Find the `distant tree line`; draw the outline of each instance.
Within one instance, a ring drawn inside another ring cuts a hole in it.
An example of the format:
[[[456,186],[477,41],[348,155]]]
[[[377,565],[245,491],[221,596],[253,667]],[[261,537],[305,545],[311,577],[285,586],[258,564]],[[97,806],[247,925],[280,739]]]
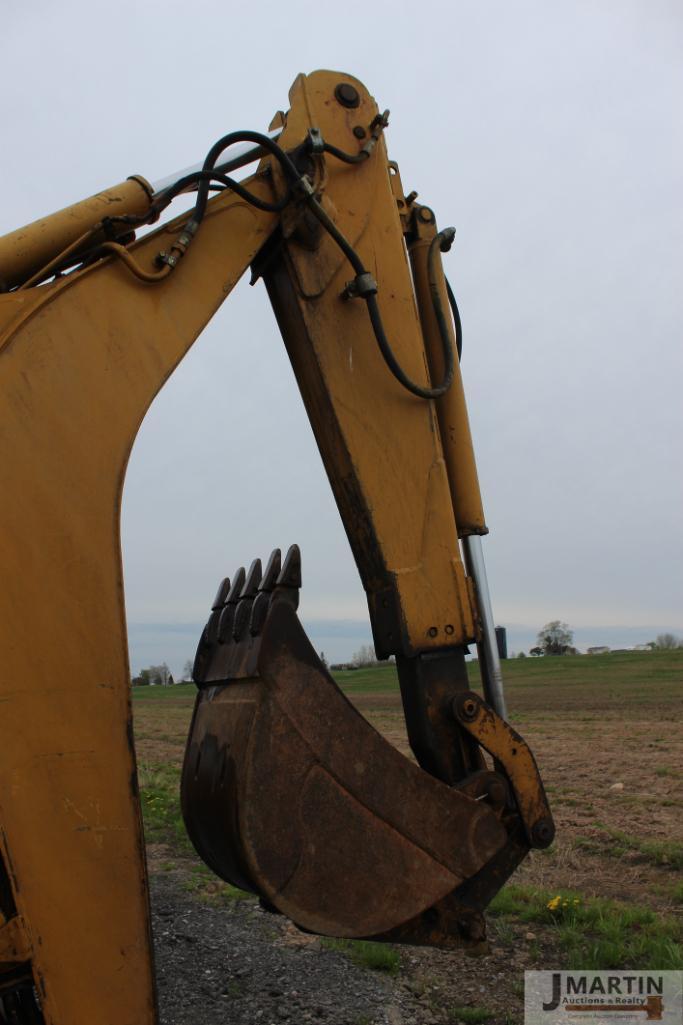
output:
[[[164,662],[159,665],[153,665],[140,670],[139,675],[132,677],[132,686],[170,686],[176,683],[183,683],[191,681],[193,664],[192,660],[187,660],[184,665],[183,670],[182,679],[177,681],[174,678],[168,665]]]
[[[580,654],[574,643],[574,632],[566,622],[554,620],[545,624],[538,633],[536,643],[528,650],[531,657],[575,656]],[[360,647],[347,662],[334,663],[329,667],[334,671],[350,670],[385,665],[385,661],[378,660],[373,646],[368,644]],[[662,633],[644,646],[640,644],[636,650],[670,650],[683,648],[683,638],[670,633]],[[527,654],[523,651],[511,654],[511,658],[526,658]],[[327,667],[327,659],[322,651],[320,655],[323,664]],[[602,653],[602,649],[589,649],[589,654],[598,652]],[[604,653],[608,653],[610,649],[605,646]]]
[[[332,664],[330,668],[333,670],[353,670],[385,665],[389,662],[394,662],[394,656],[390,656],[388,660],[378,660],[373,645],[363,645],[354,653],[349,661]]]
[[[573,631],[565,622],[556,619],[546,624],[538,633],[536,644],[528,650],[531,657],[579,655],[573,643],[574,637]],[[182,678],[176,681],[167,664],[153,665],[141,670],[132,680],[132,686],[170,686],[176,683],[192,682],[193,660],[187,659],[183,667]],[[329,668],[335,671],[374,667],[386,664],[386,660],[378,661],[373,645],[363,645],[354,653],[349,661],[332,664]],[[662,633],[646,645],[651,650],[671,650],[683,648],[683,639],[671,633]],[[320,657],[324,666],[329,666],[324,652],[320,652]],[[516,654],[512,653],[511,657],[526,658],[525,651]]]
[[[683,638],[677,636],[671,633],[664,633],[657,636],[654,642],[649,642],[649,646],[656,650],[670,650],[683,648]]]
[[[532,657],[575,655],[579,654],[578,650],[573,643],[573,632],[566,623],[557,620],[547,623],[538,633],[536,645],[530,648],[529,653]],[[671,650],[683,648],[683,639],[671,633],[664,633],[657,636],[655,640],[639,646],[638,650]],[[610,650],[605,645],[604,649],[589,649],[589,653],[606,653]],[[525,658],[527,654],[523,651],[512,657]]]

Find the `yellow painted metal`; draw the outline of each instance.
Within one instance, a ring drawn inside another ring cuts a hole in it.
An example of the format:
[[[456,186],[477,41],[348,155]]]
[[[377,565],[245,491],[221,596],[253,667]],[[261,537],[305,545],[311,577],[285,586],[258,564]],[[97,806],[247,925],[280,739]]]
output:
[[[40,270],[53,258],[75,242],[104,218],[125,215],[143,216],[149,209],[152,192],[151,187],[142,177],[134,176],[120,184],[14,231],[0,239],[0,290],[7,290],[20,284]]]
[[[33,948],[28,936],[24,920],[19,915],[5,923],[0,916],[0,966],[27,963],[33,955]]]
[[[533,753],[522,737],[475,693],[462,695],[455,713],[462,727],[470,733],[504,771],[513,789],[522,819],[533,846],[545,847],[551,842],[554,832],[551,814],[543,785]],[[539,825],[546,828],[545,834],[538,835]],[[463,714],[463,709],[470,714]]]
[[[435,401],[456,522],[459,536],[488,533],[485,521],[460,366],[456,358],[453,383],[446,393]],[[444,371],[443,348],[431,297],[428,275],[428,255],[430,244],[437,231],[433,212],[427,207],[414,204],[412,223],[416,235],[409,247],[410,258],[419,312],[432,381],[436,383],[443,379]],[[440,297],[443,309],[447,314],[447,323],[451,324],[446,288],[440,258],[437,262]],[[455,342],[451,329],[451,342]]]
[[[266,278],[300,387],[373,611],[376,644],[383,651],[419,651],[473,640],[477,631],[460,553],[447,473],[434,404],[408,393],[391,374],[380,353],[363,299],[340,302],[340,294],[353,272],[345,256],[326,232],[317,238],[290,221],[284,268],[277,272],[271,261]],[[385,145],[381,139],[371,159],[351,166],[327,156],[317,176],[325,207],[379,283],[378,299],[386,331],[397,358],[410,377],[425,385],[429,383],[424,346]],[[325,70],[297,78],[290,94],[292,107],[286,125],[294,137],[304,138],[312,125],[320,129],[324,139],[347,152],[357,152],[360,144],[352,129],[368,126],[379,111],[360,81]],[[383,617],[382,602],[390,603],[398,601],[403,638],[398,638],[387,616],[386,632],[376,626]],[[359,91],[359,106],[349,110],[335,101],[335,86],[343,80]]]
[[[48,285],[0,295],[0,539],[0,636],[4,676],[0,686],[0,854],[10,874],[16,907],[33,941],[32,967],[47,1025],[153,1025],[155,1012],[146,878],[133,746],[119,529],[120,500],[127,459],[141,421],[153,397],[280,222],[227,193],[211,201],[199,235],[175,272],[153,283],[141,282],[115,255]],[[435,406],[406,392],[383,364],[363,301],[340,302],[339,294],[352,273],[331,238],[311,232],[310,218],[289,212],[280,224],[288,241],[282,269],[291,298],[276,303],[292,361],[366,586],[377,610],[386,587],[396,598],[406,652],[470,641],[475,635],[474,615],[461,557]],[[354,166],[316,157],[316,178],[328,210],[380,283],[380,311],[398,359],[413,379],[428,383],[427,362],[384,142],[380,141],[370,161]],[[360,147],[352,128],[370,124],[378,109],[360,82],[337,73],[318,72],[296,80],[281,144],[288,149],[300,143],[313,124],[335,145],[352,152]],[[109,212],[141,212],[147,200],[143,185],[127,182],[120,203],[97,197],[0,240],[0,277],[20,283]],[[184,217],[130,247],[137,265],[153,274],[156,254],[176,238]],[[334,100],[334,87],[343,79],[359,91],[360,105],[349,110]],[[246,184],[270,199],[279,169],[268,180],[261,173]]]
[[[152,1025],[155,1012],[146,876],[133,744],[119,529],[120,500],[127,459],[141,421],[152,399],[273,230],[277,220],[227,193],[212,202],[195,245],[174,274],[158,284],[143,284],[115,256],[49,285],[0,296],[0,538],[0,636],[3,658],[0,704],[0,850],[11,877],[17,911],[28,924],[34,941],[33,972],[48,1025]],[[180,220],[131,247],[138,263],[153,271],[155,254],[179,233]],[[272,193],[261,179],[250,186],[266,198]],[[45,235],[62,244],[47,221]]]

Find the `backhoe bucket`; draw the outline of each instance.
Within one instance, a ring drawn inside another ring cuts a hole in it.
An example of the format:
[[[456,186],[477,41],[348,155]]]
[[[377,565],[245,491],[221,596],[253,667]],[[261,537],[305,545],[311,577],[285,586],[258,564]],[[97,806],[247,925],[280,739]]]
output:
[[[350,704],[319,660],[296,615],[301,572],[298,549],[293,547],[280,571],[280,553],[275,551],[262,578],[260,560],[222,584],[198,649],[194,676],[199,688],[182,774],[182,808],[188,832],[200,856],[222,878],[261,897],[307,931],[342,937],[380,937],[415,942],[434,942],[439,908],[464,881],[470,879],[505,846],[508,835],[494,807],[434,778],[398,752]],[[480,943],[485,933],[479,912],[458,908],[458,929],[442,928],[440,941],[452,947]]]

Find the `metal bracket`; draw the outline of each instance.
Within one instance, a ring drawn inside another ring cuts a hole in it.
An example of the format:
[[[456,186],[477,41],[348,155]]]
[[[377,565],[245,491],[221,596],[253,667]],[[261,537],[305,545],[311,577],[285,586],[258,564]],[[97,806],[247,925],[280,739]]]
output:
[[[389,126],[389,110],[385,110],[382,114],[377,114],[370,125],[370,129],[371,135],[367,142],[362,146],[360,152],[370,156],[376,144],[385,128]]]
[[[308,132],[307,143],[310,152],[314,154],[323,154],[325,151],[325,144],[320,129],[316,127],[311,127]]]
[[[460,725],[479,742],[505,772],[511,784],[525,829],[532,847],[547,848],[552,842],[555,832],[552,816],[534,757],[524,739],[474,692],[466,692],[456,697],[452,704],[453,714]]]
[[[410,212],[411,205],[418,194],[414,192],[407,197],[405,196],[400,175],[398,164],[394,161],[388,161],[390,185],[396,202],[401,222],[404,235],[408,233],[411,219]]]
[[[315,196],[315,189],[307,175],[303,175],[292,184],[292,191],[298,196],[306,199]]]
[[[364,298],[368,296],[377,294],[378,290],[378,285],[371,273],[367,272],[362,274],[358,274],[355,279],[347,283],[341,295],[344,300],[355,298]]]

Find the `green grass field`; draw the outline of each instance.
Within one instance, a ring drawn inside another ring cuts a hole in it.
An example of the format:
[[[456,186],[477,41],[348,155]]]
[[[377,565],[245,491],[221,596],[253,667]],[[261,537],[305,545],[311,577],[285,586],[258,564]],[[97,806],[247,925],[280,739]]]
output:
[[[503,664],[505,684],[512,713],[533,711],[542,714],[551,714],[580,705],[587,709],[602,709],[620,714],[632,714],[643,705],[665,705],[681,703],[683,682],[683,649],[679,650],[592,656],[548,657],[505,660]],[[382,666],[335,672],[335,679],[347,694],[383,694],[398,691],[398,682],[395,665],[387,664]],[[480,689],[478,663],[473,660],[468,663],[468,674],[474,689]]]
[[[510,1001],[518,1000],[519,974],[525,968],[683,968],[683,735],[683,651],[507,660],[503,669],[510,717],[535,752],[558,827],[556,843],[547,851],[532,853],[490,908],[490,931],[495,948],[522,958],[510,975]],[[196,692],[192,684],[166,688],[134,688],[133,696],[143,809],[152,871],[185,866],[185,888],[202,900],[230,902],[241,894],[216,880],[197,861],[184,834],[178,801],[178,783],[187,729]],[[333,674],[360,711],[401,750],[408,753],[395,666],[385,665]],[[350,946],[347,953],[359,962],[391,973],[398,970],[398,957]],[[468,667],[473,688],[479,689],[476,661]]]
[[[579,703],[591,708],[602,708],[627,713],[643,704],[678,704],[682,699],[683,677],[683,648],[670,651],[660,651],[609,655],[514,659],[503,661],[504,676],[510,704],[521,710],[552,713]],[[383,665],[335,672],[331,675],[348,695],[398,693],[398,680],[395,665],[389,662]],[[164,701],[170,698],[193,697],[196,691],[193,684],[181,684],[171,688],[157,687],[136,687],[133,691],[135,701]],[[473,687],[479,690],[479,673],[476,659],[468,662],[468,673]]]

